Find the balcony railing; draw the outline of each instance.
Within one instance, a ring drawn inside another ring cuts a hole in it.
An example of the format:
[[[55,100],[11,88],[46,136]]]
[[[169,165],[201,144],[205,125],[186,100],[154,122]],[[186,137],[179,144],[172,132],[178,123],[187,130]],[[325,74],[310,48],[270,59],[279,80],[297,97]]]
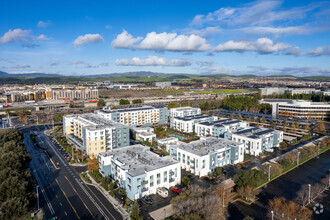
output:
[[[171,178],[169,180],[170,183],[175,181],[175,179]]]
[[[143,182],[142,180],[142,185],[144,185],[148,184],[148,180],[144,180]]]
[[[143,189],[142,187],[142,192],[148,191],[148,187],[144,187]]]

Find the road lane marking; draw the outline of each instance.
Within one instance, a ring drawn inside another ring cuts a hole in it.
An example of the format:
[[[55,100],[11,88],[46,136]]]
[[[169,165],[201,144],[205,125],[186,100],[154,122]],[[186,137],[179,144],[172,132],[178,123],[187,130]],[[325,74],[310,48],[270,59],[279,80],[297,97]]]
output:
[[[61,201],[60,203],[59,203],[61,207],[62,205]]]
[[[68,179],[66,175],[65,177],[66,179],[69,183],[80,199],[83,203],[85,207],[89,212],[93,218],[94,219],[95,219],[93,215],[90,210],[82,199],[76,190]]]
[[[77,216],[78,218],[79,220],[80,218],[75,209],[69,200],[66,194],[63,190],[59,184],[57,179],[55,179],[56,182],[64,195],[72,208]]]
[[[67,217],[67,214],[65,210],[64,212]]]

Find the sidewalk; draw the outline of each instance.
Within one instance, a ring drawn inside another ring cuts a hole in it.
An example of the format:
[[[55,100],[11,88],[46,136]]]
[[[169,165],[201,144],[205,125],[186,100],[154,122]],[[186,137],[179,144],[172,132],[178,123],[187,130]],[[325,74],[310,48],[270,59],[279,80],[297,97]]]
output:
[[[157,210],[153,211],[149,213],[152,218],[156,220],[162,220],[166,218],[174,215],[175,213],[173,209],[172,205],[168,205],[166,206],[161,208]]]
[[[130,220],[130,216],[119,203],[115,198],[114,198],[101,186],[89,175],[88,170],[86,173],[92,182],[92,184],[89,184],[95,186],[108,200],[115,208],[116,209],[119,211],[122,216],[124,220]]]

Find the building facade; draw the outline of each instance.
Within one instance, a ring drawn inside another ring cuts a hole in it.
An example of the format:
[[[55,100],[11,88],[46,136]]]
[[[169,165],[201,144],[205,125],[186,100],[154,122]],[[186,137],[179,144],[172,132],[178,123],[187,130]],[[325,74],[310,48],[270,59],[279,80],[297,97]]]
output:
[[[159,106],[160,107],[154,106],[141,106],[143,107],[129,108],[125,109],[105,110],[100,110],[95,112],[95,113],[104,118],[112,120],[117,122],[120,123],[131,126],[133,125],[137,125],[139,126],[149,124],[164,124],[168,123],[169,110],[165,107]]]
[[[252,155],[257,156],[264,152],[265,151],[272,152],[274,148],[276,148],[280,146],[280,144],[283,140],[283,131],[274,130],[272,129],[254,127],[250,127],[234,132],[229,132],[224,134],[224,138],[230,140],[240,143],[244,144],[245,153]]]
[[[81,87],[83,88],[67,89],[55,89],[50,91],[51,95],[51,99],[55,100],[62,99],[67,99],[71,100],[76,99],[94,99],[99,98],[99,93],[98,89],[86,88]]]
[[[99,153],[108,151],[115,148],[119,148],[123,147],[128,146],[130,142],[129,135],[129,127],[100,117],[95,114],[84,114],[80,115],[67,115],[63,117],[63,132],[66,136],[68,140],[76,145],[80,149],[89,156],[93,156],[97,157]]]
[[[174,117],[170,119],[170,128],[174,129],[187,133],[195,132],[195,124],[201,122],[211,122],[217,120],[217,117],[215,116],[203,115],[199,114],[201,115],[194,115],[182,117]]]
[[[136,127],[138,128],[133,128],[131,129],[133,137],[135,140],[144,142],[148,142],[152,143],[155,139],[156,138],[156,134],[154,134],[154,129],[150,127]]]
[[[147,195],[155,194],[158,187],[159,188],[164,187],[168,189],[171,187],[181,183],[181,174],[180,163],[176,161],[168,156],[162,157],[150,151],[150,148],[142,145],[133,145],[124,148],[112,150],[108,152],[99,154],[99,170],[102,175],[118,182],[120,187],[125,189],[128,198],[133,201]]]
[[[178,108],[174,108],[170,109],[170,117],[183,117],[192,115],[196,115],[201,114],[201,110],[200,108],[186,107],[180,107]]]
[[[244,144],[228,140],[222,138],[208,137],[204,137],[199,140],[188,143],[180,142],[174,145],[169,145],[170,152],[170,156],[174,159],[180,162],[181,168],[201,177],[207,175],[211,172],[215,171],[216,167],[221,167],[230,164],[234,164],[244,161]]]
[[[195,131],[197,135],[198,136],[202,137],[207,136],[221,137],[223,138],[225,133],[228,132],[233,132],[245,128],[249,126],[249,122],[244,121],[235,119],[225,118],[219,118],[221,119],[215,121],[209,122],[200,122],[195,124]]]
[[[292,100],[270,99],[263,99],[258,102],[260,103],[264,103],[271,104],[272,106],[272,113],[273,117],[284,116],[290,117],[293,118],[314,119],[321,120],[326,120],[330,118],[330,103],[322,102],[314,102],[303,100]]]

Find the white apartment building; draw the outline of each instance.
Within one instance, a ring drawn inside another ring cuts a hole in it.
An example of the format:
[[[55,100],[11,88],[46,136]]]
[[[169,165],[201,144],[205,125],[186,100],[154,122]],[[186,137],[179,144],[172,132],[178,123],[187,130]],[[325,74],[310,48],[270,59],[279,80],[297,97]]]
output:
[[[165,146],[165,149],[168,153],[169,151],[169,145],[175,145],[178,141],[179,143],[179,139],[174,137],[168,137],[170,138],[158,139],[157,144],[159,147],[164,146]]]
[[[230,164],[234,164],[242,162],[244,159],[244,144],[228,140],[222,138],[208,137],[204,137],[199,140],[195,141],[189,143],[179,142],[175,145],[170,145],[170,156],[181,163],[181,168],[201,177],[209,174],[210,172],[215,171],[216,167],[221,167]]]
[[[228,132],[233,132],[244,128],[249,127],[249,122],[244,121],[235,119],[225,118],[221,118],[217,120],[210,122],[199,122],[195,124],[195,131],[197,135],[201,137],[206,136],[222,137],[223,138],[225,133]]]
[[[280,144],[283,140],[283,131],[274,130],[272,129],[254,127],[250,127],[235,132],[229,133],[225,133],[224,138],[230,140],[244,144],[245,153],[256,156],[260,155],[261,153],[265,151],[272,152],[274,148],[279,147]]]
[[[119,149],[115,149],[105,153],[101,153],[99,156],[99,171],[104,177],[108,177],[115,181],[118,181],[120,187],[125,188],[128,198],[133,201],[141,198],[146,195],[155,194],[157,189],[157,188],[164,187],[168,189],[171,187],[181,183],[181,174],[180,163],[168,156],[162,157],[150,151],[150,148],[142,145],[134,145]]]
[[[106,110],[102,110],[96,111],[94,112],[104,118],[112,120],[117,122],[120,123],[131,126],[133,125],[137,125],[139,126],[149,124],[164,124],[168,123],[168,119],[169,113],[168,109],[166,107],[158,106],[142,106],[144,107],[128,108],[124,109]]]
[[[192,115],[196,115],[201,114],[201,110],[200,108],[186,107],[180,107],[178,108],[174,108],[170,109],[170,117],[183,117]]]
[[[280,115],[282,116],[286,116],[294,118],[314,119],[321,120],[325,120],[330,118],[330,103],[322,102],[314,102],[303,100],[290,100],[284,99],[286,100],[276,99],[263,99],[258,102],[260,103],[264,103],[271,104],[272,106],[272,113],[273,117],[276,117]]]
[[[187,133],[195,132],[195,124],[201,122],[211,122],[217,120],[217,117],[215,116],[203,115],[190,115],[192,116],[178,117],[174,117],[170,119],[170,128],[174,129]]]
[[[67,115],[63,117],[63,134],[65,134],[68,140],[76,145],[80,149],[89,156],[96,156],[100,153],[116,148],[124,147],[129,145],[129,127],[125,125],[117,123],[113,121],[102,118],[94,114],[88,113],[90,114],[74,115]]]
[[[151,142],[151,143],[155,140],[156,136],[156,134],[154,134],[154,129],[150,127],[134,127],[136,128],[131,128],[132,133],[135,140],[140,141]]]

